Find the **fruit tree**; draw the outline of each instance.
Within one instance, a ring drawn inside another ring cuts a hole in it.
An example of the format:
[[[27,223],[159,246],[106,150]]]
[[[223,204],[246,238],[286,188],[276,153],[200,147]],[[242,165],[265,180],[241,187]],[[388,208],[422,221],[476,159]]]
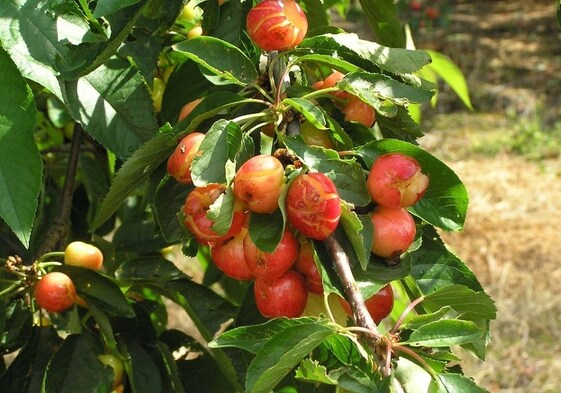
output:
[[[409,107],[431,101],[437,86],[419,76],[432,59],[426,51],[405,49],[405,38],[393,0],[361,0],[363,12],[377,40],[371,42],[331,24],[329,7],[337,3],[314,0],[55,0],[5,0],[0,7],[0,280],[0,391],[7,392],[255,392],[484,392],[470,377],[463,374],[460,355],[484,358],[496,307],[467,265],[446,248],[438,233],[463,229],[469,194],[455,172],[416,143],[423,134]],[[172,323],[187,316],[189,324]]]

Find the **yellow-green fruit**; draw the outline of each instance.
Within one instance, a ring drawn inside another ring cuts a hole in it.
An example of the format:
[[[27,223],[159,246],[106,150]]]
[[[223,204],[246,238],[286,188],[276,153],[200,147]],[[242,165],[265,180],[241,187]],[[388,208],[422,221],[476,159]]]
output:
[[[331,139],[326,131],[318,128],[308,121],[304,121],[301,125],[300,131],[303,138],[307,145],[312,146],[318,146],[331,149],[333,146]]]
[[[156,77],[153,81],[152,92],[152,97],[154,105],[154,109],[158,114],[161,110],[163,95],[165,89],[165,85],[164,81],[160,78]]]
[[[188,32],[187,37],[189,39],[200,36],[203,34],[203,30],[201,26],[200,25],[196,25]]]
[[[124,366],[121,360],[117,356],[110,354],[103,354],[98,356],[98,358],[104,365],[109,366],[113,369],[114,376],[113,385],[114,390],[118,386],[122,383],[124,372]]]
[[[189,4],[187,4],[183,7],[182,11],[178,17],[178,19],[183,20],[190,21],[195,19],[196,18],[196,14],[195,10],[193,6]]]

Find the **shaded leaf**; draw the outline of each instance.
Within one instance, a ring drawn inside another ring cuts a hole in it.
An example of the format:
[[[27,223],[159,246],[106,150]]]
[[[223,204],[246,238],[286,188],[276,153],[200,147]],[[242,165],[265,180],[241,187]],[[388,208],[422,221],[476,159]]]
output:
[[[71,335],[66,338],[49,363],[41,391],[47,393],[71,393],[82,392],[87,393],[91,392],[108,393],[112,392],[113,373],[111,369],[105,366],[97,359],[97,355],[103,353],[103,348],[100,342],[95,339],[92,334],[82,334],[78,335]]]
[[[25,247],[29,247],[30,239],[38,203],[38,198],[42,182],[43,163],[33,136],[36,117],[35,103],[31,90],[6,52],[0,46],[0,84],[4,90],[0,97],[0,188],[0,216],[11,229]]]
[[[455,393],[459,392],[482,393],[488,393],[488,391],[476,385],[476,383],[471,379],[462,375],[458,374],[453,374],[438,374],[436,378],[436,384],[437,388],[436,393]]]
[[[157,124],[152,101],[144,80],[136,68],[126,61],[116,58],[112,58],[91,73],[75,81],[68,81],[63,86],[64,100],[73,118],[81,123],[86,131],[108,149],[120,157],[128,157],[145,142],[154,136],[157,130]]]
[[[396,5],[393,0],[359,0],[369,25],[376,37],[376,41],[383,45],[396,48],[404,48],[406,43],[405,36],[397,11]]]
[[[146,180],[152,171],[169,156],[175,147],[175,140],[168,135],[162,134],[158,135],[138,149],[134,153],[124,164],[117,174],[109,190],[98,211],[90,229],[94,230],[100,226],[116,212],[129,194],[139,186],[142,182]]]
[[[102,310],[115,315],[126,317],[134,317],[134,313],[132,308],[118,286],[109,278],[94,270],[77,266],[63,265],[55,269],[68,275],[72,280],[76,287],[76,292],[88,302],[90,302]]]
[[[100,17],[108,15],[131,5],[139,2],[141,0],[98,0],[93,14],[95,18],[100,18]]]

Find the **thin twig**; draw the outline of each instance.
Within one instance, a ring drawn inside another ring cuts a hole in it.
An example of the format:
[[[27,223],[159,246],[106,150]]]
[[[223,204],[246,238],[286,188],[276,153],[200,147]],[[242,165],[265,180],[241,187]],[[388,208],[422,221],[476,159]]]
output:
[[[74,129],[68,161],[68,164],[65,175],[65,179],[61,195],[61,202],[57,217],[53,221],[45,237],[44,241],[37,251],[37,257],[55,250],[60,242],[66,235],[71,212],[75,178],[77,169],[83,130],[80,124],[75,123]]]

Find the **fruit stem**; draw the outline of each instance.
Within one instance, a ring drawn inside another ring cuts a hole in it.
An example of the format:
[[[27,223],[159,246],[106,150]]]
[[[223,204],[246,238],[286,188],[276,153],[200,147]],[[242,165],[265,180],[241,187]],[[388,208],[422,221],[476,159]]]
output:
[[[327,315],[331,322],[336,323],[334,316],[329,303],[329,294],[325,292],[323,294],[324,309],[325,308]]]
[[[64,185],[62,191],[60,208],[58,214],[54,219],[37,254],[40,255],[46,254],[56,248],[58,243],[65,237],[67,230],[67,224],[70,220],[70,215],[72,207],[74,184],[77,169],[83,130],[79,124],[75,122],[68,161],[68,165],[66,169]]]
[[[357,326],[364,328],[371,332],[375,337],[381,336],[372,318],[367,309],[362,295],[354,278],[348,257],[337,239],[331,234],[324,242],[329,252],[333,259],[335,268],[339,277],[342,281],[345,293],[353,312],[353,318]]]
[[[49,252],[44,254],[40,257],[37,259],[37,263],[40,263],[46,260],[51,258],[55,258],[64,257],[64,252],[60,251],[56,251],[54,252]]]

